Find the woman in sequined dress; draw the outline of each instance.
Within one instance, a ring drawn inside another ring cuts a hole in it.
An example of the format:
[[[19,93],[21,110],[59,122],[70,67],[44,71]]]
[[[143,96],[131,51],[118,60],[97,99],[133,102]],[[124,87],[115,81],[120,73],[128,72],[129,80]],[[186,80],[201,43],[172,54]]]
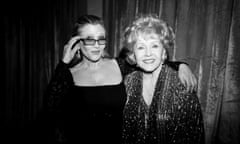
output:
[[[104,50],[107,44],[106,35],[106,31],[104,27],[103,22],[99,17],[92,15],[83,15],[78,19],[73,36],[65,46],[63,56],[57,67],[48,87],[48,111],[53,120],[53,125],[57,122],[56,127],[58,127],[57,135],[59,143],[78,143],[82,142],[91,143],[102,143],[106,144],[121,143],[122,110],[126,101],[126,92],[123,79],[126,74],[131,72],[135,69],[128,66],[125,61],[119,58],[110,58],[106,56]],[[194,75],[193,75],[187,66],[178,69],[183,70],[183,81],[186,81],[191,88],[192,82],[194,87],[196,85],[191,80]]]
[[[125,35],[127,47],[131,53],[129,55],[132,60],[136,62],[140,70],[132,73],[127,76],[126,77],[125,83],[127,91],[127,101],[124,108],[123,135],[124,144],[200,144],[204,143],[204,128],[201,107],[196,92],[188,92],[177,76],[177,72],[172,67],[168,65],[166,52],[168,48],[174,45],[174,38],[175,36],[171,27],[169,27],[167,23],[155,16],[151,15],[146,15],[138,18],[130,26],[126,28]]]

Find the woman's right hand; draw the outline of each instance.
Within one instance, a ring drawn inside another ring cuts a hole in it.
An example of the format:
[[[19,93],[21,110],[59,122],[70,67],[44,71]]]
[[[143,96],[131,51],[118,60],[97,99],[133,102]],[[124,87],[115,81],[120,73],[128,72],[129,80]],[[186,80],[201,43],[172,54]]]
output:
[[[76,44],[79,42],[80,38],[79,36],[74,36],[76,37],[72,37],[64,47],[63,56],[62,61],[67,64],[69,64],[74,57],[76,53],[80,48],[80,45]]]

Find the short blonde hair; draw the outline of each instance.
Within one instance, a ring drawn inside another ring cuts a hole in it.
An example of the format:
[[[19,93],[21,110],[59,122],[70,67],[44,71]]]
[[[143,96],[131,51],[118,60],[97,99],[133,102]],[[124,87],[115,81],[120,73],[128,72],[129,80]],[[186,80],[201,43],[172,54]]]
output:
[[[133,48],[138,38],[139,34],[147,34],[154,33],[158,35],[160,40],[162,43],[164,48],[167,49],[174,46],[175,40],[175,35],[172,28],[164,21],[157,16],[152,14],[147,14],[149,15],[141,15],[136,18],[132,23],[132,24],[125,29],[124,36],[124,42],[125,46],[129,51],[131,53],[133,52]]]

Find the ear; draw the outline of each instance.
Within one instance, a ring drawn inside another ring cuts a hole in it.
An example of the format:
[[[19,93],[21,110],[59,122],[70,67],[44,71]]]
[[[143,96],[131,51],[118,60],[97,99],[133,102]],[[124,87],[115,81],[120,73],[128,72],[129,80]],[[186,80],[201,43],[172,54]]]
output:
[[[167,54],[166,49],[163,49],[162,56],[162,60],[164,63],[167,58]]]

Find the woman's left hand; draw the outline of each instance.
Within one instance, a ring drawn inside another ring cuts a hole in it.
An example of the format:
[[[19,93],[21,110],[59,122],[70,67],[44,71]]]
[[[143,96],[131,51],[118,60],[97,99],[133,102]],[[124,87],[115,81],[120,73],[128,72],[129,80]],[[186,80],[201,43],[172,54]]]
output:
[[[195,76],[192,72],[190,68],[185,64],[180,64],[179,67],[178,75],[180,79],[180,80],[185,86],[186,88],[187,86],[187,91],[192,92],[197,89],[197,80]]]

